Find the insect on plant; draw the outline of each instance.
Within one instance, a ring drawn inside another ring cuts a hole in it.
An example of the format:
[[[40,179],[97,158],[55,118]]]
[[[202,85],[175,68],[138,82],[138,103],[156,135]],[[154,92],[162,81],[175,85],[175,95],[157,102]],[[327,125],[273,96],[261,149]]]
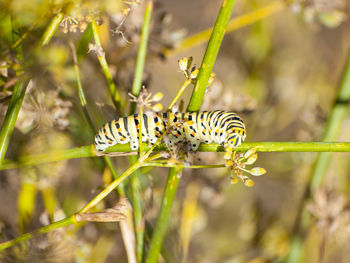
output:
[[[162,113],[156,112],[149,112],[146,114],[137,114],[126,117],[119,117],[104,124],[99,130],[95,137],[95,147],[98,154],[102,154],[108,148],[114,145],[130,143],[131,150],[138,150],[141,142],[147,142],[152,147],[159,139],[163,139],[163,141],[171,152],[175,152],[185,144],[185,148],[184,153],[195,152],[201,143],[209,144],[214,142],[219,144],[224,147],[225,151],[226,166],[228,167],[244,181],[247,186],[252,186],[253,182],[246,176],[242,176],[242,170],[256,176],[266,173],[264,169],[260,168],[251,171],[244,169],[244,165],[251,164],[256,160],[257,156],[254,150],[249,151],[243,158],[240,154],[233,154],[234,148],[239,146],[246,139],[246,128],[242,119],[234,112],[221,110],[183,113],[179,112],[174,107],[170,110]],[[192,62],[192,58],[184,58],[179,61],[180,68],[183,72],[186,79],[193,83],[199,71],[194,67],[189,71]],[[152,100],[150,94],[144,89],[141,95],[138,99],[132,98],[140,104]],[[236,181],[232,177],[232,184]]]

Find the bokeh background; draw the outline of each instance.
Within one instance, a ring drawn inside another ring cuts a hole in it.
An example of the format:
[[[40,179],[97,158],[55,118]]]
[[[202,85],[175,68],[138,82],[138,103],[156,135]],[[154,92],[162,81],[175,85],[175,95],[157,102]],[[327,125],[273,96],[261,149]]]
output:
[[[320,141],[329,112],[332,107],[350,49],[349,1],[341,0],[292,0],[281,10],[252,24],[228,33],[224,39],[214,67],[215,79],[205,95],[202,110],[233,110],[241,115],[247,126],[247,141]],[[19,25],[20,35],[27,33],[22,43],[25,57],[24,71],[31,79],[7,153],[7,159],[17,160],[19,156],[30,155],[91,144],[93,140],[79,103],[71,45],[77,47],[82,84],[87,96],[88,108],[96,128],[117,115],[126,114],[115,111],[104,76],[98,62],[88,26],[91,19],[97,19],[102,45],[115,82],[126,104],[131,89],[145,2],[101,1],[39,1],[12,0],[1,2],[0,14],[2,19],[11,14]],[[307,185],[316,153],[259,153],[257,164],[267,170],[267,175],[255,178],[255,187],[249,188],[240,183],[231,185],[226,169],[185,169],[181,179],[167,236],[163,246],[163,262],[223,262],[227,263],[250,262],[277,262],[287,256],[295,232],[293,228],[304,189]],[[111,174],[99,158],[86,158],[2,171],[0,175],[0,224],[1,242],[23,233],[35,229],[50,221],[46,207],[55,207],[55,219],[73,214],[95,196],[111,179]],[[180,51],[176,48],[183,39],[213,26],[222,1],[194,0],[164,1],[155,2],[143,83],[153,94],[159,91],[165,95],[162,101],[165,108],[172,101],[185,79],[178,66],[179,58],[192,56],[198,68],[206,48],[206,43]],[[302,262],[349,262],[349,153],[334,153],[324,183],[308,203],[309,228],[304,233],[304,240]],[[118,223],[89,223],[54,231],[1,253],[0,262],[127,262],[125,248]],[[150,228],[155,224],[168,172],[167,168],[143,169],[141,178],[145,217]],[[9,51],[9,44],[3,36],[6,28],[0,28],[0,103],[0,112],[3,119],[16,78],[14,72],[19,63]],[[62,9],[67,15],[49,45],[34,54],[33,49],[53,15]],[[232,18],[273,4],[272,1],[255,0],[251,1],[236,1]],[[218,153],[198,153],[194,162],[212,164],[222,163],[223,155]],[[112,158],[117,171],[121,173],[128,167],[128,159],[124,157]],[[350,117],[344,123],[339,141],[350,141]],[[98,208],[111,207],[119,197],[113,192]],[[190,88],[181,97],[186,106],[192,92]]]

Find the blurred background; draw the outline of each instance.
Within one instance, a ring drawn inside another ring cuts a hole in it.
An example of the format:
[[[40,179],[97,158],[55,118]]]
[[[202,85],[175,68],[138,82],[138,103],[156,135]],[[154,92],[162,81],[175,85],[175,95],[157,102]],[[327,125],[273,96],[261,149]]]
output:
[[[22,64],[25,73],[31,79],[7,153],[7,159],[16,160],[20,156],[44,153],[56,149],[66,149],[91,144],[94,136],[89,129],[79,102],[71,45],[76,46],[83,89],[87,97],[87,108],[92,117],[96,128],[116,116],[127,115],[128,93],[131,89],[145,5],[144,1],[39,1],[12,0],[1,2],[0,10],[1,19],[10,14],[19,26],[25,60]],[[215,79],[205,95],[202,110],[233,110],[243,118],[247,127],[247,141],[320,141],[328,115],[332,107],[350,49],[349,0],[294,0],[256,22],[226,34],[214,67]],[[226,169],[185,169],[181,179],[167,236],[164,243],[161,262],[223,262],[228,263],[251,262],[277,262],[287,256],[290,247],[297,213],[316,155],[312,153],[259,153],[257,164],[267,170],[267,175],[255,178],[255,187],[249,188],[240,183],[232,186]],[[31,167],[0,171],[0,240],[4,241],[58,219],[75,213],[98,193],[112,178],[100,158],[83,158]],[[167,107],[185,80],[177,65],[180,58],[192,56],[195,64],[199,68],[207,42],[180,50],[181,41],[214,25],[222,1],[195,0],[155,1],[143,83],[153,94],[160,91],[165,95],[162,104]],[[323,185],[308,204],[310,226],[304,234],[302,262],[338,262],[348,262],[350,221],[349,206],[349,153],[334,153]],[[0,262],[128,262],[118,223],[88,223],[83,225],[64,228],[2,252]],[[167,168],[142,169],[142,193],[146,222],[151,228],[155,224],[168,172]],[[6,28],[0,27],[0,112],[3,120],[16,79],[15,70],[21,62],[16,60],[5,37]],[[105,53],[113,78],[125,104],[123,112],[115,112],[107,84],[96,55]],[[54,14],[60,11],[66,14],[50,44],[35,52],[34,48]],[[236,1],[232,18],[277,4],[271,1],[256,0],[252,1]],[[223,162],[223,155],[218,153],[197,153],[195,163],[216,164]],[[94,46],[89,25],[93,18],[97,20],[103,52]],[[128,159],[124,157],[112,158],[117,171],[121,174],[128,166]],[[344,123],[339,141],[349,141],[350,117]],[[113,192],[97,209],[111,207],[119,197]],[[189,87],[182,97],[186,108],[192,91]]]

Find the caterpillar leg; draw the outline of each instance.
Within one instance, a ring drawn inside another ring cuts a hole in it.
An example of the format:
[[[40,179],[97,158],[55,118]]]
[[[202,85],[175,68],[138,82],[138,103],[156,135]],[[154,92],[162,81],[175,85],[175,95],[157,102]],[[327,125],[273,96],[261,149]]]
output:
[[[130,146],[131,150],[137,150],[139,148],[139,144],[138,140],[136,140],[132,139],[131,141],[130,139]]]
[[[194,141],[190,141],[190,151],[194,151],[193,152],[197,150],[199,148],[200,142],[199,140],[192,140]]]

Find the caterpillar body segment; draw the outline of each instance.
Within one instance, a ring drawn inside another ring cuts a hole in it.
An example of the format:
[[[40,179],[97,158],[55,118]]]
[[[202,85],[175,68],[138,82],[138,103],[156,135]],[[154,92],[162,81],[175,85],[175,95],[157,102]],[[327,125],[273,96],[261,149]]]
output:
[[[190,150],[194,151],[198,149],[200,143],[210,143],[215,142],[224,146],[226,151],[232,152],[233,148],[239,146],[244,140],[246,135],[244,123],[239,116],[232,112],[222,111],[219,110],[215,111],[204,111],[200,112],[174,113],[170,112],[164,113],[143,114],[142,128],[140,124],[140,116],[136,114],[126,117],[121,117],[106,123],[100,128],[95,138],[95,146],[97,151],[103,152],[109,147],[118,144],[130,143],[131,150],[137,150],[139,146],[139,129],[141,128],[142,136],[142,141],[154,144],[161,135],[165,132],[167,133],[167,144],[170,149],[179,142],[186,140],[190,143]]]

